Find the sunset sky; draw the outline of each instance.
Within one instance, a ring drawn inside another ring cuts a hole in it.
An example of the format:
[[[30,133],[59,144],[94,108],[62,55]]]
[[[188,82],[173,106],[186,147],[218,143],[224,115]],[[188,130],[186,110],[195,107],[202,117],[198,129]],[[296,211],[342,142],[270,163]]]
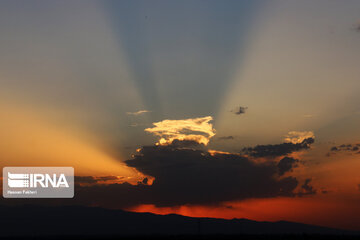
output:
[[[94,1],[86,0],[64,1],[9,1],[0,1],[0,166],[74,166],[77,181],[74,199],[63,200],[31,201],[40,204],[76,204],[163,214],[174,213],[190,216],[228,218],[247,218],[260,221],[286,220],[360,231],[360,1],[311,0],[177,1]],[[12,204],[13,199],[2,199],[2,204]]]

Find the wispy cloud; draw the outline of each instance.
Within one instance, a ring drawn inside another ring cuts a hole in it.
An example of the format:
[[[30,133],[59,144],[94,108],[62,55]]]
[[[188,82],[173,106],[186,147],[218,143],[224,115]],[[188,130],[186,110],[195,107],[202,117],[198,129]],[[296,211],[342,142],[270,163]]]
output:
[[[136,115],[134,116],[138,115],[142,115],[141,114],[152,112],[148,110],[140,110],[136,112],[126,112],[126,114],[131,115]]]
[[[219,140],[233,140],[234,138],[234,136],[225,136],[221,137],[218,137]]]
[[[148,126],[151,124],[141,123],[132,123],[128,126],[131,127],[137,127],[144,126]]]

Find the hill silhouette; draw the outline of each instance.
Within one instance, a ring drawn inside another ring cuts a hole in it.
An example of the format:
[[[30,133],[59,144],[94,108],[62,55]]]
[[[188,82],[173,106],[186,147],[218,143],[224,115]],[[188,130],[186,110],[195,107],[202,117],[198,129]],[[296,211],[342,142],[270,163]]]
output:
[[[0,237],[55,236],[100,236],[104,237],[119,236],[167,236],[171,235],[176,236],[199,235],[203,236],[218,235],[259,235],[310,234],[353,236],[360,236],[360,232],[342,230],[285,221],[273,222],[260,222],[244,219],[236,219],[230,220],[211,218],[195,218],[182,216],[173,214],[167,215],[158,215],[150,213],[137,213],[93,207],[69,206],[55,207],[33,206],[25,205],[27,206],[0,206],[0,227],[1,225]]]

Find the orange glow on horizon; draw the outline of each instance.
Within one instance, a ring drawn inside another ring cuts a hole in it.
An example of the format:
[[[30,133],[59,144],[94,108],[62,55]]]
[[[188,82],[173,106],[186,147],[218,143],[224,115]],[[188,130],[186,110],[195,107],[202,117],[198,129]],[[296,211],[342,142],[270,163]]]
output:
[[[318,198],[313,197],[293,198],[280,197],[278,198],[245,200],[240,202],[229,202],[222,206],[202,206],[186,205],[174,207],[157,207],[153,205],[141,205],[127,210],[138,212],[149,212],[162,215],[171,214],[177,214],[192,217],[207,217],[227,219],[242,218],[259,221],[278,221],[283,220],[338,228],[356,230],[360,230],[360,208],[356,202],[345,202],[338,199]],[[357,217],[353,212],[358,212]]]

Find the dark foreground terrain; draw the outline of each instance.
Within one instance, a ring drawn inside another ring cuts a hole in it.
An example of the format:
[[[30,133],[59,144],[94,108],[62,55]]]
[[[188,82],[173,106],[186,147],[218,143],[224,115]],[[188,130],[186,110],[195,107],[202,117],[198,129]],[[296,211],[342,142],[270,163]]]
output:
[[[355,240],[360,238],[354,236],[350,236],[318,235],[313,235],[171,235],[167,236],[159,235],[155,235],[147,236],[149,235],[139,236],[89,236],[78,235],[68,236],[42,236],[12,237],[4,237],[0,238],[1,239],[15,239],[13,240],[22,239],[37,239],[41,240],[50,239],[48,240],[71,239],[96,240],[98,239],[111,240],[123,240],[154,239],[165,240],[169,239],[174,240],[197,239],[202,240],[231,240],[235,239],[242,240],[315,240],[319,239],[330,240]]]
[[[123,235],[116,236],[96,235],[92,236],[76,235],[54,236],[40,236],[6,237],[1,237],[0,239],[7,239],[11,240],[24,239],[34,239],[43,240],[47,239],[52,240],[58,240],[62,239],[66,240],[71,239],[95,240],[99,239],[110,240],[129,240],[148,239],[169,240],[167,239],[176,240],[194,239],[205,240],[231,240],[235,239],[240,240],[319,240],[356,240],[360,238],[356,236],[342,235],[335,235],[299,234],[294,234],[292,235],[165,235],[150,235],[128,236],[121,236]]]
[[[0,238],[13,239],[131,239],[186,239],[191,237],[197,239],[300,239],[360,239],[360,232],[342,230],[284,221],[276,222],[260,222],[243,219],[237,219],[229,220],[209,218],[194,218],[175,215],[159,215],[147,213],[136,213],[117,210],[110,210],[101,208],[81,207],[76,206],[58,207],[23,206],[10,207],[0,206]]]

